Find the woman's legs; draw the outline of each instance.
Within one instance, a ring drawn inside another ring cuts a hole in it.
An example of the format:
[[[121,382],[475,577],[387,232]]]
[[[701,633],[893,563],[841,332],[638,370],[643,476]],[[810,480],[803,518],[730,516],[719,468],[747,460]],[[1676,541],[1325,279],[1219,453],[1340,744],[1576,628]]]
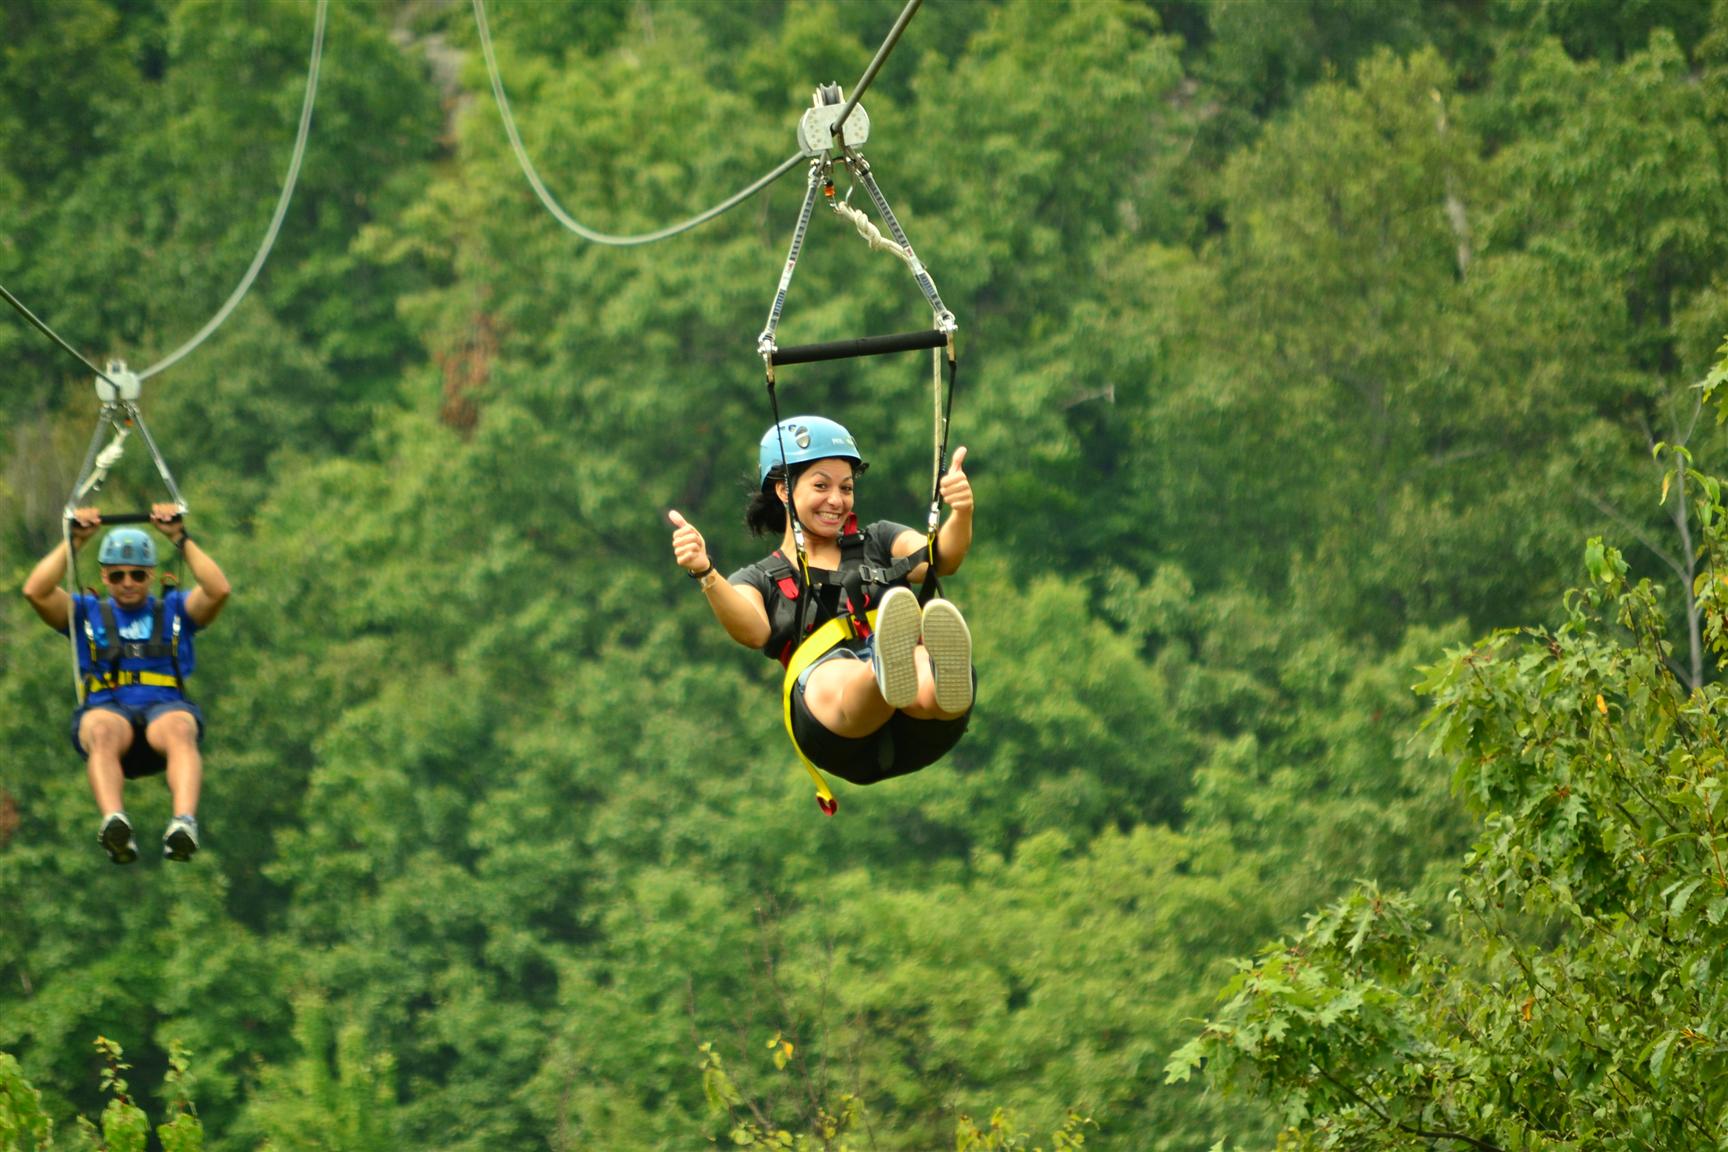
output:
[[[804,690],[804,702],[813,719],[837,736],[856,739],[878,731],[894,712],[881,695],[871,664],[863,660],[842,657],[823,661],[811,671]]]
[[[922,645],[916,650],[915,657],[918,665],[919,689],[917,702],[901,710],[906,715],[915,719],[951,720],[965,714],[969,707],[956,711],[947,711],[940,706],[937,699],[936,681],[932,673],[932,660],[929,651]]]
[[[923,608],[921,622],[915,617],[912,625],[922,628],[919,641],[908,651],[900,646],[879,653],[885,661],[891,658],[901,670],[909,657],[915,671],[916,695],[898,711],[917,720],[952,720],[966,714],[972,706],[971,637],[960,610],[947,600],[935,599]],[[886,701],[874,663],[839,653],[824,658],[808,671],[803,700],[813,719],[839,737],[858,738],[877,732],[897,710]],[[912,601],[912,593],[898,588],[888,595]],[[890,611],[889,600],[884,600],[883,614]],[[883,677],[895,672],[884,669]],[[882,617],[878,617],[880,639]]]
[[[867,736],[879,730],[895,712],[882,697],[871,665],[863,660],[843,658],[825,660],[812,670],[805,686],[804,701],[812,717],[834,734],[848,739]],[[917,701],[900,711],[915,719],[951,720],[965,714],[970,705],[955,712],[939,707],[930,653],[921,645],[914,651],[918,680]]]
[[[956,717],[969,711],[973,703],[972,685],[973,677],[971,636],[963,616],[955,605],[941,598],[934,598],[923,609],[921,627],[922,650],[927,658],[932,690],[928,698],[921,695],[919,703],[931,707],[939,718]]]

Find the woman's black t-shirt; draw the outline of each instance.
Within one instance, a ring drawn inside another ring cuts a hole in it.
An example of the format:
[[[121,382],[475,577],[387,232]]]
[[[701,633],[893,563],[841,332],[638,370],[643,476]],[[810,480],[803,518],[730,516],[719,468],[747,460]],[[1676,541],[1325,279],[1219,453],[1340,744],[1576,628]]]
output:
[[[798,604],[782,594],[764,566],[774,557],[771,553],[761,561],[744,566],[728,577],[729,583],[755,588],[762,596],[767,609],[771,629],[769,638],[762,650],[766,656],[778,660],[798,638]],[[914,530],[905,525],[889,521],[876,521],[862,528],[864,561],[872,565],[885,566],[894,562],[893,543],[901,534]],[[817,609],[811,622],[815,627],[842,613],[837,574],[831,571],[811,568],[812,575],[825,586],[817,588]],[[862,647],[864,640],[850,642],[852,647]],[[906,586],[908,581],[902,580],[898,584]]]

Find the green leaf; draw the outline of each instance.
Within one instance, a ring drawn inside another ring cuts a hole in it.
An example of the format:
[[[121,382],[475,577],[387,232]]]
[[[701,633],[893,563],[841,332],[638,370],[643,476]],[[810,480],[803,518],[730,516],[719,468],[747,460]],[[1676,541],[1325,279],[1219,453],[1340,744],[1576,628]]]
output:
[[[1648,1063],[1652,1076],[1659,1085],[1665,1083],[1666,1079],[1665,1075],[1667,1062],[1674,1043],[1678,1038],[1678,1033],[1668,1032],[1661,1036],[1652,1048]]]
[[[1681,917],[1692,895],[1704,881],[1701,877],[1684,883],[1675,891],[1668,904],[1669,915],[1676,919]]]

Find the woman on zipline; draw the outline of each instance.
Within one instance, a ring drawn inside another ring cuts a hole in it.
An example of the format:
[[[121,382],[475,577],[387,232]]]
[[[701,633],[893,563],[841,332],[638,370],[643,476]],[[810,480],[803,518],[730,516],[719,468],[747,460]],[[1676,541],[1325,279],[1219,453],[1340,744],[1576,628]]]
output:
[[[922,580],[928,565],[927,535],[906,525],[880,520],[860,529],[853,511],[855,483],[867,467],[847,429],[823,417],[800,415],[769,429],[759,442],[758,485],[744,516],[753,536],[780,534],[780,549],[721,580],[699,531],[676,511],[670,512],[675,560],[700,586],[718,620],[734,640],[800,670],[790,688],[788,726],[802,758],[855,784],[867,784],[922,769],[952,750],[967,728],[974,690],[970,633],[957,607],[942,598],[931,599],[922,609],[909,584]],[[972,542],[973,494],[962,466],[967,449],[961,447],[938,487],[951,512],[935,536],[937,575],[956,572]],[[875,627],[820,629],[839,618],[861,622],[873,612]],[[788,472],[795,525],[786,518]],[[808,574],[799,571],[799,527]],[[807,640],[826,650],[799,652]]]

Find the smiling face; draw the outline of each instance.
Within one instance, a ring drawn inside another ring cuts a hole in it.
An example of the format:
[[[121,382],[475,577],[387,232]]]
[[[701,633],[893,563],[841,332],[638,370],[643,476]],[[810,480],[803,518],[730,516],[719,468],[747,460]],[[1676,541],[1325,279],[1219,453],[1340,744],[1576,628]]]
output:
[[[809,535],[824,539],[837,539],[853,510],[855,477],[853,461],[843,458],[828,458],[811,463],[797,478],[794,496],[794,507],[799,520]],[[783,496],[785,486],[776,485]]]
[[[116,603],[128,609],[134,609],[144,604],[148,597],[155,568],[129,564],[102,565],[102,577],[109,593]]]

